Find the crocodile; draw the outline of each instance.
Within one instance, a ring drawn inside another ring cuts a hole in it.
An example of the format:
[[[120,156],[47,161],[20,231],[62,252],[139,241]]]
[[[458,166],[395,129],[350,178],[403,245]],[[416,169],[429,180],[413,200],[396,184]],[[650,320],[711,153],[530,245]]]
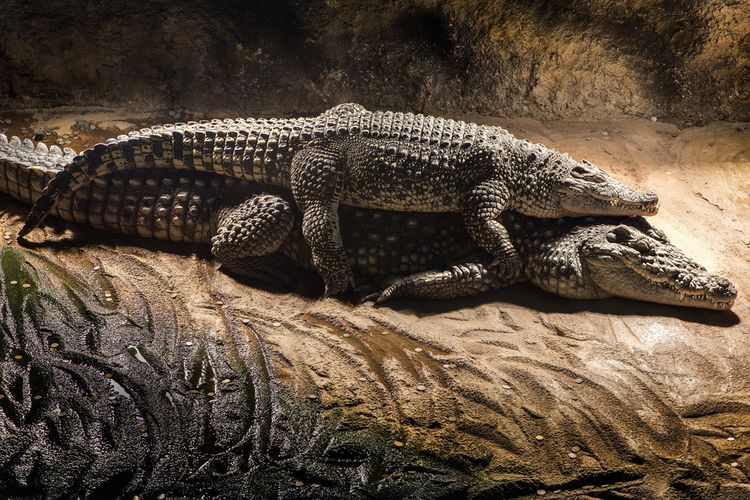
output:
[[[538,217],[601,215],[651,215],[657,212],[658,198],[652,193],[639,191],[617,181],[589,161],[578,161],[545,146],[516,138],[502,128],[411,113],[372,111],[351,102],[334,107],[313,118],[230,119],[170,124],[143,129],[100,143],[69,160],[37,199],[18,237],[23,238],[40,223],[62,197],[95,178],[132,168],[159,168],[200,171],[290,189],[302,215],[302,233],[311,249],[314,266],[324,280],[326,295],[337,295],[355,284],[339,229],[339,205],[400,211],[461,213],[471,239],[497,259],[509,280],[521,274],[520,259],[504,226],[496,218],[507,209]],[[278,246],[286,237],[288,227],[269,228],[264,246],[274,234]],[[243,246],[249,253],[259,253],[250,233]],[[236,250],[238,242],[216,241],[214,246],[225,244]],[[232,252],[220,250],[218,259]]]
[[[538,219],[511,212],[500,217],[523,261],[523,275],[510,279],[503,273],[502,265],[470,239],[459,213],[414,213],[342,207],[343,241],[349,252],[349,264],[358,278],[374,282],[395,276],[383,290],[372,297],[381,302],[396,297],[445,299],[475,295],[525,280],[559,296],[577,299],[620,297],[668,304],[721,310],[732,308],[737,291],[727,279],[710,273],[671,244],[664,234],[640,217],[617,217]],[[82,189],[64,195],[51,212],[64,220],[88,224],[104,230],[187,243],[211,244],[214,255],[227,245],[215,246],[216,238],[242,245],[242,231],[255,233],[265,254],[226,257],[223,266],[234,273],[268,281],[296,273],[290,264],[311,267],[312,255],[303,238],[300,220],[295,215],[289,192],[236,179],[193,172],[176,173],[164,170],[122,172],[95,179]],[[30,204],[59,170],[59,165],[76,153],[13,138],[10,142],[0,133],[0,190],[23,202]],[[277,247],[273,237],[262,238],[267,228],[288,226],[287,238]],[[244,224],[250,213],[258,224],[252,228]]]

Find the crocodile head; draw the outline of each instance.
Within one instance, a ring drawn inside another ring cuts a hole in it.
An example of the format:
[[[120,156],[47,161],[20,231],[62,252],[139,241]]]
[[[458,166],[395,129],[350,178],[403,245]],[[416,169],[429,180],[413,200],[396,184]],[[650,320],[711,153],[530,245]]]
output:
[[[619,297],[673,305],[720,310],[727,310],[732,307],[737,294],[736,289],[727,279],[711,273],[684,254],[667,240],[663,233],[653,228],[641,218],[628,223],[614,224],[593,223],[580,226],[563,239],[568,239],[566,262],[566,271],[575,273],[575,279],[567,278],[568,285],[559,289],[551,290],[548,283],[542,288],[573,298],[590,298]]]
[[[658,210],[658,197],[654,193],[637,190],[613,178],[603,170],[585,160],[576,161],[567,155],[548,150],[540,150],[536,152],[531,148],[528,153],[526,162],[530,178],[535,179],[529,183],[531,189],[521,189],[522,197],[518,202],[518,210],[528,215],[539,217],[621,216],[654,215]],[[548,187],[543,190],[537,190],[540,183]]]

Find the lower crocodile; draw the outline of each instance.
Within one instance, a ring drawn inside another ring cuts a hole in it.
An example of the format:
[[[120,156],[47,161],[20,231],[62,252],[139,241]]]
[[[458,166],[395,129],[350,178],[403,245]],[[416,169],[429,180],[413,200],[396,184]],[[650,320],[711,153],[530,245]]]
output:
[[[157,171],[128,171],[95,179],[85,188],[63,196],[52,213],[65,220],[88,224],[98,229],[188,243],[210,244],[226,270],[243,276],[281,278],[289,269],[289,262],[310,268],[311,256],[287,193],[232,178],[191,172]],[[641,218],[536,219],[508,212],[501,218],[523,260],[523,278],[554,294],[574,299],[596,299],[615,296],[654,302],[719,310],[732,308],[737,291],[727,279],[710,273],[672,245],[664,235]],[[446,299],[479,294],[514,283],[506,278],[497,262],[471,242],[459,214],[391,212],[343,207],[341,215],[342,238],[355,274],[373,283],[397,275],[375,298],[380,302],[395,297]],[[0,140],[0,190],[28,204],[38,197],[47,183],[75,153],[15,139],[9,142],[3,135]],[[288,228],[283,239],[267,232],[264,224]],[[255,246],[248,255],[247,240],[253,239]]]

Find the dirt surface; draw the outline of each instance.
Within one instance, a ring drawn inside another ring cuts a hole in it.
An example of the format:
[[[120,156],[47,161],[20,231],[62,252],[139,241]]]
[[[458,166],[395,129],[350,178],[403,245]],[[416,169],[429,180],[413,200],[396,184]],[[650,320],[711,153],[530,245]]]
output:
[[[355,100],[367,106],[424,111],[439,114],[471,111],[492,116],[521,116],[542,119],[596,120],[636,116],[684,124],[704,124],[716,120],[748,120],[750,116],[750,11],[747,0],[573,0],[413,0],[406,2],[382,2],[367,0],[238,0],[170,2],[163,0],[89,2],[85,0],[36,2],[5,0],[0,5],[0,107],[45,107],[65,105],[109,105],[144,110],[182,106],[201,110],[254,112],[281,108],[296,113],[311,113],[344,100]]]
[[[301,397],[319,400],[325,411],[342,410],[349,420],[366,426],[378,424],[401,434],[406,447],[418,447],[498,485],[496,492],[539,494],[554,498],[576,495],[611,498],[617,495],[717,498],[748,498],[750,487],[750,261],[750,124],[719,123],[686,129],[647,120],[547,123],[529,119],[502,120],[463,116],[508,128],[512,133],[598,163],[618,177],[658,192],[662,208],[653,221],[677,246],[712,271],[721,272],[732,280],[740,293],[732,313],[693,310],[615,299],[591,302],[564,300],[524,285],[472,299],[440,303],[405,301],[379,307],[267,292],[241,284],[218,271],[204,251],[80,231],[77,244],[35,250],[68,269],[95,265],[104,270],[116,289],[138,291],[144,301],[175,305],[181,326],[200,337],[218,336],[226,329],[226,311],[249,324],[268,347],[275,377]],[[10,132],[39,132],[77,149],[117,130],[160,121],[162,117],[109,109],[54,109],[31,113],[0,114],[11,119]],[[14,234],[25,211],[4,197],[1,231]],[[138,307],[134,304],[115,303],[118,308]],[[185,111],[184,120],[201,116]]]

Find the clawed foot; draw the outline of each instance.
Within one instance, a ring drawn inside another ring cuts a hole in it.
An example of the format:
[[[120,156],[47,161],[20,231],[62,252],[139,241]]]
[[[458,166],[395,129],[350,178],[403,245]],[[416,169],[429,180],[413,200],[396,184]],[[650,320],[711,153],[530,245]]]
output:
[[[523,267],[520,257],[517,252],[513,251],[514,252],[496,256],[490,265],[491,268],[493,268],[496,275],[500,277],[503,282],[507,284],[512,284],[522,279]]]
[[[329,297],[342,294],[350,288],[354,288],[355,284],[353,274],[347,256],[343,250],[337,255],[329,255],[313,259],[316,268],[319,272],[323,280],[325,287],[324,297]]]
[[[392,298],[397,297],[400,290],[407,282],[402,278],[397,278],[391,281],[383,290],[370,293],[361,298],[361,302],[373,302],[377,305],[381,304]]]

